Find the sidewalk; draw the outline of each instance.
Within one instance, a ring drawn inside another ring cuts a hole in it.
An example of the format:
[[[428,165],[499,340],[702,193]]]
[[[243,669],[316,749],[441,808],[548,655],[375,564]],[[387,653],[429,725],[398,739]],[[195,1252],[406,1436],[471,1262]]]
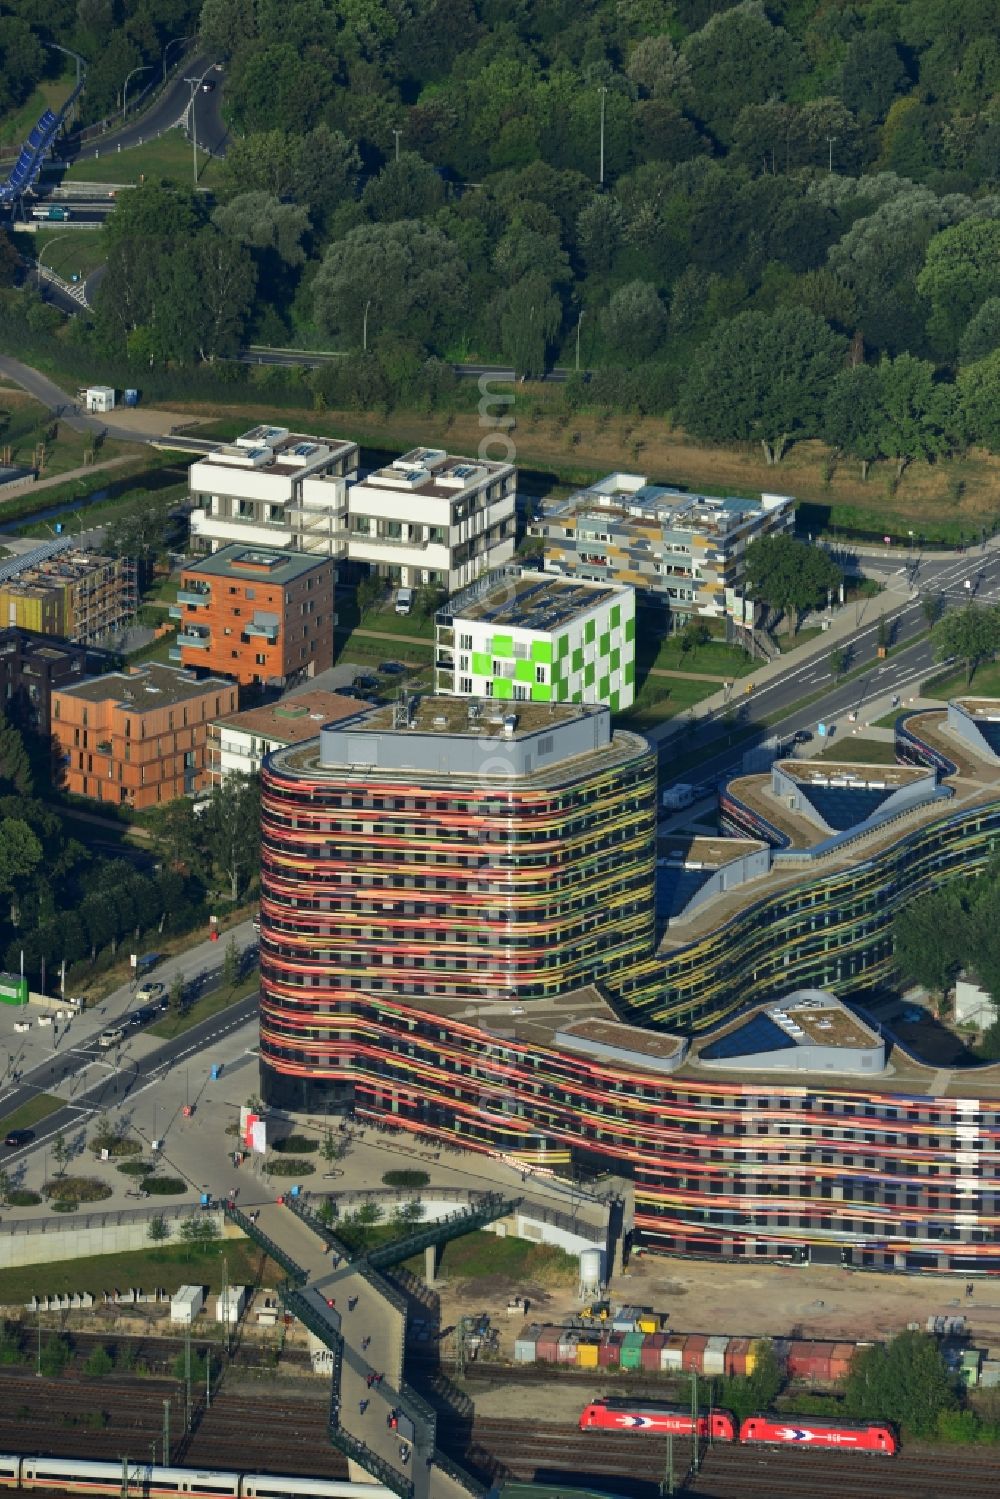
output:
[[[859,632],[869,629],[881,619],[912,600],[914,593],[906,579],[892,576],[877,596],[841,606],[830,615],[830,627],[818,636],[798,647],[756,667],[749,677],[733,678],[732,691],[728,693],[724,689],[704,699],[688,712],[645,730],[646,737],[654,744],[661,744],[684,732],[691,722],[711,717],[728,707],[752,701],[757,692],[771,683],[787,677],[806,664],[825,660],[834,648],[856,638]],[[752,685],[753,693],[748,694],[745,689]],[[802,696],[812,695],[808,690]]]

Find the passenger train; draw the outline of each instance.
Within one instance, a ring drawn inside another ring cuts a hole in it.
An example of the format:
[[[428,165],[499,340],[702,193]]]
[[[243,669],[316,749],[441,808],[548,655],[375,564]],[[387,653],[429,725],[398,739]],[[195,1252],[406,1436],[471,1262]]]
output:
[[[128,1493],[136,1499],[176,1499],[179,1495],[230,1497],[234,1499],[396,1499],[392,1490],[376,1484],[338,1480],[193,1469],[128,1462]],[[0,1453],[0,1489],[56,1490],[61,1493],[121,1496],[125,1492],[122,1461],[91,1461],[74,1457],[38,1458]]]
[[[885,1423],[761,1413],[747,1418],[738,1425],[735,1417],[728,1411],[713,1409],[697,1417],[696,1436],[717,1441],[825,1450],[844,1450],[894,1456],[898,1450],[898,1441],[892,1428]],[[591,1402],[581,1413],[579,1424],[581,1430],[608,1430],[690,1435],[695,1427],[691,1409],[684,1406],[601,1397]]]

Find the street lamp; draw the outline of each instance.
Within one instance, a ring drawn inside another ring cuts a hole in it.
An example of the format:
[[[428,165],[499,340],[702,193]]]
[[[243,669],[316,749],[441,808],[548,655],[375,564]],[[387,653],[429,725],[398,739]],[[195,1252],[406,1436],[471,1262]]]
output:
[[[585,314],[585,309],[581,309],[578,316],[576,331],[576,340],[575,371],[578,373],[580,369],[580,333],[582,320]]]
[[[191,96],[189,106],[189,118],[192,143],[193,177],[193,183],[196,190],[197,186],[197,149],[195,103],[196,95],[208,74],[214,69],[214,64],[209,64],[201,76],[195,79],[185,78],[185,82],[191,86]]]
[[[132,77],[142,72],[150,70],[153,65],[145,65],[133,69],[126,77],[122,93],[122,113],[124,121],[127,110],[127,90],[129,82]]]
[[[167,69],[167,55],[171,47],[180,45],[191,40],[191,36],[186,36],[181,38],[170,40],[163,49],[162,60],[163,83],[166,83]]]
[[[599,90],[600,96],[600,153],[599,186],[603,188],[605,171],[605,121],[606,99],[608,89],[606,85],[601,85]]]
[[[371,304],[371,299],[369,298],[365,305],[363,317],[363,352],[367,352],[367,331],[368,315]]]
[[[402,132],[400,128],[394,128],[392,131],[395,143],[395,160],[398,164],[400,152],[400,137]]]

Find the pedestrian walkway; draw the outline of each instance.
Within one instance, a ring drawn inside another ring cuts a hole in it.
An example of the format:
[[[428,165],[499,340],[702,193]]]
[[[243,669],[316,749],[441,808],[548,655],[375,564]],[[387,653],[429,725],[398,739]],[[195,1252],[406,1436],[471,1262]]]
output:
[[[249,1217],[230,1206],[227,1215],[282,1263],[297,1289],[286,1296],[290,1308],[334,1354],[330,1439],[373,1478],[407,1499],[466,1499],[483,1491],[436,1449],[436,1414],[403,1380],[407,1304],[363,1258],[355,1260],[330,1232],[308,1221],[308,1210],[279,1201],[262,1206]]]
[[[112,470],[137,461],[135,456],[123,455],[92,464],[76,467],[66,471],[33,481],[27,480],[21,486],[5,488],[3,496],[0,500],[0,518],[2,518],[3,503],[8,497],[20,501],[26,492],[34,492],[58,486],[77,479],[88,478],[96,473],[108,470]],[[31,543],[34,547],[38,545],[38,538],[34,538]]]

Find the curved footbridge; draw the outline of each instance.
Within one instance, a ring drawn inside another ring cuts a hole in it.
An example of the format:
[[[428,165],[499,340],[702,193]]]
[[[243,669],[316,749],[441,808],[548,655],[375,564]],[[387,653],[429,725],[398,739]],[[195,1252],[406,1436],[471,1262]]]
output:
[[[421,1226],[403,1238],[366,1253],[353,1254],[299,1197],[264,1205],[250,1217],[228,1203],[225,1215],[282,1266],[288,1278],[282,1295],[288,1309],[331,1351],[333,1369],[329,1427],[330,1441],[349,1458],[353,1477],[368,1477],[406,1499],[481,1499],[486,1490],[436,1448],[436,1412],[404,1380],[404,1357],[407,1304],[378,1271],[509,1215],[519,1202],[493,1192],[448,1217]]]

